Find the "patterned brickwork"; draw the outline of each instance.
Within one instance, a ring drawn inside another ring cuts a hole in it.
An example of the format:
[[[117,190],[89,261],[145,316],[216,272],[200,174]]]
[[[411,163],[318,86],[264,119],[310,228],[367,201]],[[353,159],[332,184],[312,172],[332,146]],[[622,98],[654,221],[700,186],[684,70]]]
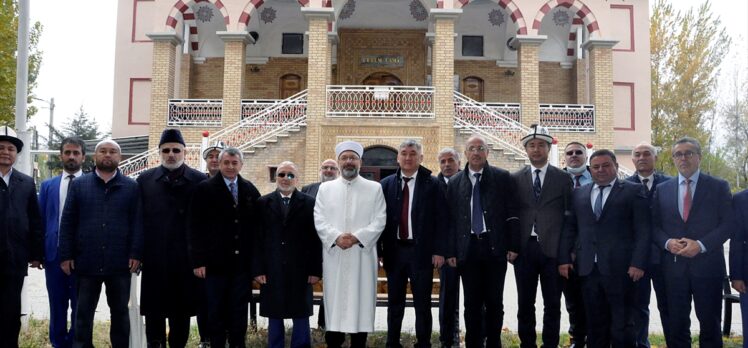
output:
[[[539,102],[543,103],[572,104],[576,103],[576,76],[574,69],[563,69],[558,62],[539,62]]]
[[[520,87],[520,82],[519,75],[516,68],[506,68],[498,67],[495,61],[458,60],[454,62],[455,68],[455,74],[459,75],[461,80],[471,76],[478,77],[484,81],[484,102],[519,103]],[[515,75],[506,75],[505,71],[511,71]]]
[[[245,57],[246,41],[226,40],[225,45],[223,82],[223,124],[227,126],[235,123],[240,120],[241,110],[241,100],[244,96],[243,94],[245,82]]]
[[[276,166],[283,161],[291,161],[295,163],[301,172],[301,177],[299,189],[306,184],[317,181],[316,177],[311,181],[305,179],[304,170],[306,162],[305,156],[306,132],[303,128],[299,131],[290,133],[286,136],[277,138],[277,142],[271,142],[267,143],[265,148],[253,149],[254,153],[245,153],[245,160],[241,175],[251,181],[263,195],[269,193],[275,189],[275,183],[270,182],[269,167]],[[316,168],[314,174],[317,175]]]
[[[575,64],[574,70],[576,77],[576,104],[583,104],[587,102],[586,91],[586,59],[576,59]]]
[[[317,177],[316,169],[320,160],[320,125],[326,114],[326,86],[330,70],[329,51],[329,42],[327,32],[328,22],[326,17],[308,16],[309,26],[308,34],[309,44],[309,57],[314,57],[316,63],[308,65],[307,87],[308,85],[307,106],[306,152],[303,178],[307,181],[312,181]]]
[[[454,145],[453,119],[454,115],[453,93],[454,85],[453,81],[454,69],[454,18],[441,18],[437,17],[434,24],[435,30],[435,35],[432,60],[433,84],[435,88],[434,106],[437,124],[439,125],[438,144],[439,148]]]
[[[612,64],[612,47],[598,46],[591,45],[589,53],[590,65],[590,78],[591,84],[590,88],[591,104],[594,104],[596,109],[596,141],[594,141],[595,147],[599,149],[605,148],[609,149],[613,149],[613,125]]]
[[[192,56],[189,54],[181,54],[180,57],[181,60],[180,65],[180,73],[179,90],[176,97],[180,99],[186,99],[190,98],[190,91],[192,83]]]
[[[224,60],[221,56],[217,58],[208,58],[201,64],[194,64],[193,69],[192,83],[190,93],[191,98],[200,99],[223,99],[224,67]]]
[[[519,45],[518,52],[519,77],[520,81],[520,102],[522,106],[521,115],[521,123],[528,126],[539,122],[539,110],[538,105],[540,101],[540,97],[539,80],[540,80],[538,59],[539,43],[533,42],[527,42]]]

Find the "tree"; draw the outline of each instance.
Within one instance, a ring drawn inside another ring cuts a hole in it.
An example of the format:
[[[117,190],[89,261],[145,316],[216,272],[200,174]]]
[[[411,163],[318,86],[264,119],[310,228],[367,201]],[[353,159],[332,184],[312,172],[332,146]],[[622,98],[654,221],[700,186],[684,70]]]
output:
[[[735,189],[748,186],[748,147],[745,146],[748,142],[748,89],[748,81],[741,80],[739,72],[737,69],[732,75],[732,100],[724,104],[721,109],[721,120],[728,132],[726,135],[725,156],[726,159],[734,171]]]
[[[108,134],[100,131],[97,122],[87,114],[82,105],[75,117],[63,126],[61,131],[52,127],[53,136],[50,142],[50,150],[60,150],[61,143],[64,138],[76,136],[84,140],[96,140],[100,139]],[[58,155],[51,155],[47,162],[47,167],[55,173],[62,172],[62,164]],[[94,165],[92,154],[87,153],[85,161],[83,165],[83,170],[88,171],[92,169]]]
[[[5,125],[13,123],[15,113],[16,61],[18,22],[18,9],[17,0],[0,0],[0,124]],[[28,102],[31,103],[33,96],[33,90],[37,84],[37,79],[42,59],[42,53],[38,46],[43,27],[37,22],[30,27],[29,49],[28,92]],[[28,117],[33,116],[37,111],[36,107],[30,106],[27,112]]]
[[[656,169],[672,174],[676,173],[671,158],[671,145],[679,138],[686,135],[699,139],[706,152],[712,151],[710,129],[715,126],[716,99],[715,92],[720,71],[719,67],[730,46],[731,39],[721,24],[720,19],[712,14],[709,1],[705,2],[695,10],[693,8],[684,13],[674,11],[668,0],[655,0],[651,17],[650,36],[652,63],[651,68],[653,145],[661,147],[663,151]]]

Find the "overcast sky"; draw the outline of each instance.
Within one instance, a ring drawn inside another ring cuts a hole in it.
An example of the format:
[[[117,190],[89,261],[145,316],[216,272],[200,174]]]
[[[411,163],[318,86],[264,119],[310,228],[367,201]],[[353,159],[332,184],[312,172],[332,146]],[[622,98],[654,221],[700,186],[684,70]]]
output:
[[[117,0],[83,0],[69,1],[31,0],[31,22],[40,21],[45,27],[39,44],[44,55],[35,95],[42,99],[56,98],[55,125],[59,127],[75,114],[81,106],[107,131],[111,128],[113,89],[115,34]],[[731,51],[724,64],[722,76],[718,93],[722,97],[732,95],[731,76],[737,72],[743,79],[748,72],[748,48],[745,41],[748,36],[748,0],[712,0],[712,11],[721,18],[733,40]],[[50,120],[46,103],[36,102],[41,111],[32,119],[32,124],[42,127]],[[674,8],[682,10],[701,4],[704,0],[672,0]]]

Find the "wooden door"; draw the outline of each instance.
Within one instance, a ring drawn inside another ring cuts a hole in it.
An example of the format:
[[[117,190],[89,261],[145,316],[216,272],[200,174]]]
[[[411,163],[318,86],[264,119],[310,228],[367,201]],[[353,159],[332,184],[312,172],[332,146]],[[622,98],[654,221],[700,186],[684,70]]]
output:
[[[288,74],[280,77],[280,90],[279,94],[281,99],[286,99],[298,93],[302,90],[301,80],[300,76],[293,74]]]
[[[470,76],[472,77],[466,77],[462,82],[462,94],[463,94],[472,99],[479,102],[484,102],[484,85],[483,80],[477,77]]]

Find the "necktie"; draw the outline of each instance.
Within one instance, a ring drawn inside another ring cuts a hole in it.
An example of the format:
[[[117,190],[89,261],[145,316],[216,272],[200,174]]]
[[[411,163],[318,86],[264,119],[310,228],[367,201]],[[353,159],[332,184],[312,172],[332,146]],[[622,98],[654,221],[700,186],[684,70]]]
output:
[[[71,174],[67,176],[68,182],[67,190],[67,194],[69,195],[72,185],[72,183],[75,178],[76,177],[72,174]]]
[[[648,184],[650,179],[646,178],[642,180],[642,184],[643,184],[645,189],[647,193],[650,191]]]
[[[683,218],[684,222],[687,222],[692,202],[692,198],[690,184],[691,180],[690,179],[686,179],[686,190],[683,201]]]
[[[403,187],[402,196],[403,201],[400,219],[399,230],[399,239],[403,240],[407,240],[409,237],[409,204],[410,196],[408,183],[413,178],[409,177],[402,177],[405,183]]]
[[[593,212],[595,215],[598,221],[602,213],[603,205],[603,197],[604,189],[608,187],[610,187],[610,185],[606,185],[602,186],[597,186],[601,190],[597,197],[594,205]]]
[[[282,211],[285,219],[286,216],[287,217],[289,211],[290,197],[282,197],[282,204],[283,202]]]
[[[282,201],[284,205],[284,206],[288,206],[290,202],[290,197],[282,197]]]
[[[581,186],[580,182],[580,178],[583,176],[579,175],[577,176],[575,176],[575,183],[574,188],[579,188]]]
[[[233,182],[229,183],[229,188],[233,197],[235,204],[238,204],[238,192],[236,186],[237,185]]]
[[[473,187],[472,198],[472,217],[471,226],[473,233],[477,235],[482,233],[484,229],[483,220],[483,212],[481,203],[480,190],[480,179],[481,173],[474,173],[475,183]]]
[[[533,185],[533,191],[535,198],[536,201],[538,201],[541,194],[541,182],[539,177],[541,170],[539,169],[535,169],[535,177]]]

